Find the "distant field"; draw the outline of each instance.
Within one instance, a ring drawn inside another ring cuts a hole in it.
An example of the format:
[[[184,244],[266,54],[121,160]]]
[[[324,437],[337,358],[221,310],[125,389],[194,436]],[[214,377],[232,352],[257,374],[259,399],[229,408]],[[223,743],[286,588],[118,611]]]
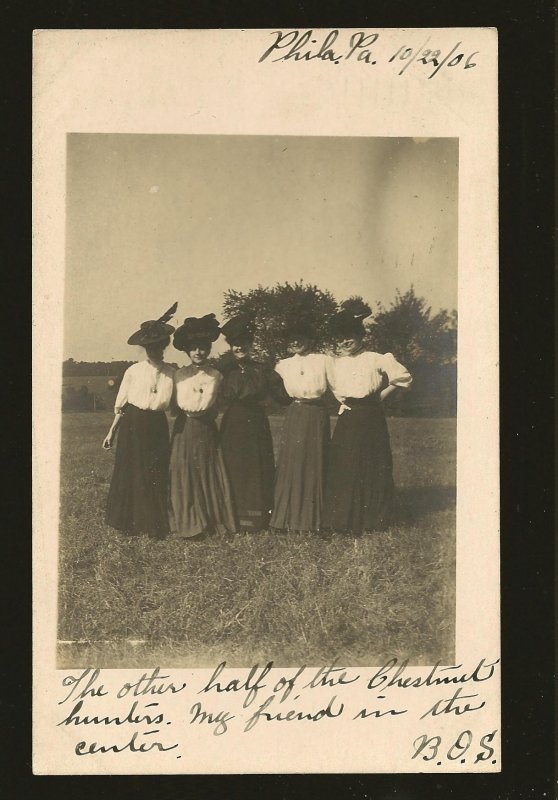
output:
[[[100,448],[113,416],[108,412],[64,414],[62,442],[59,619],[59,666],[133,667],[160,664],[166,667],[214,665],[225,657],[231,666],[273,659],[278,666],[340,662],[348,665],[373,664],[388,657],[409,658],[412,664],[452,663],[454,650],[455,590],[455,419],[389,419],[397,488],[395,519],[389,532],[356,539],[337,535],[328,540],[306,535],[241,534],[199,542],[170,539],[160,542],[120,535],[103,524],[103,511],[115,455]],[[281,417],[270,418],[275,446],[282,423]]]
[[[68,387],[73,387],[77,392],[84,386],[87,388],[88,392],[95,395],[101,402],[101,408],[109,411],[113,408],[117,392],[116,388],[118,381],[118,376],[79,376],[63,377],[63,390]],[[110,379],[115,382],[114,389],[107,384]]]

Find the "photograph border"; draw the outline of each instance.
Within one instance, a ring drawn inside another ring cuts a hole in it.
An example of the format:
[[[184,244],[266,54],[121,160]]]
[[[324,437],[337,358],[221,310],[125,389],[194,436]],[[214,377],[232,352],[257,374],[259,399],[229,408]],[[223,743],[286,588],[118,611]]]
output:
[[[206,581],[222,596],[211,574],[227,574],[224,606],[229,638],[214,651],[231,666],[249,667],[264,657],[280,667],[293,666],[297,657],[311,664],[340,657],[347,666],[377,665],[399,652],[414,667],[455,664],[457,641],[457,343],[459,204],[459,137],[443,135],[414,140],[412,136],[225,133],[96,133],[87,131],[66,134],[66,263],[64,277],[64,367],[62,391],[88,388],[104,414],[88,414],[95,407],[62,402],[61,503],[59,526],[58,621],[58,669],[86,667],[85,658],[106,669],[139,669],[149,658],[175,668],[214,668],[201,645],[182,646],[177,621],[172,623],[168,651],[149,640],[149,618],[121,611],[133,644],[126,645],[123,620],[104,633],[101,593],[105,584],[115,603],[136,592],[132,559],[146,557],[141,542],[103,524],[108,482],[117,461],[98,446],[108,429],[116,396],[101,375],[122,377],[125,364],[144,360],[144,349],[124,344],[130,329],[139,324],[126,304],[153,308],[179,296],[179,307],[171,321],[174,326],[194,312],[216,311],[221,324],[231,313],[231,302],[241,305],[254,293],[280,287],[297,303],[296,286],[303,286],[312,305],[320,352],[331,352],[327,320],[315,310],[360,294],[373,307],[363,349],[390,354],[393,370],[410,369],[412,384],[381,405],[390,433],[396,485],[385,539],[380,529],[354,533],[300,530],[300,543],[318,567],[314,593],[275,594],[284,637],[270,620],[268,635],[249,632],[255,653],[244,643],[243,630],[252,628],[250,610],[234,623],[250,591],[259,616],[273,619],[274,612],[257,588],[275,585],[282,566],[257,579],[241,563],[252,558],[291,565],[292,579],[313,585],[298,554],[297,531],[292,529],[286,542],[271,524],[247,532],[230,552],[230,572],[216,549],[228,551],[229,540],[212,537]],[[269,322],[270,307],[278,314],[275,341],[255,326],[255,341],[264,344],[269,393],[263,406],[275,445],[275,470],[289,406],[269,377],[277,359],[286,358],[279,321],[293,314],[277,301],[258,310]],[[180,597],[164,598],[161,587],[186,583],[198,568],[197,537],[166,535],[167,559],[191,551],[194,565],[168,575],[164,555],[154,548],[155,583],[146,575],[145,589],[160,614],[183,614]],[[421,337],[416,354],[392,325],[382,337],[381,317],[390,318],[400,299],[404,308],[420,309],[423,322],[432,321],[433,345]],[[206,603],[209,622],[222,611],[212,605],[212,596],[200,589],[205,600],[192,600],[182,622],[184,639],[203,639]],[[124,559],[118,571],[89,590],[90,571],[118,554]],[[162,244],[157,225],[143,235],[136,222],[147,213],[160,221],[163,207],[172,216]],[[201,227],[210,214],[212,245],[200,243],[196,223],[191,251],[184,233],[191,214]],[[254,213],[254,194],[266,209],[264,222],[270,233],[245,233],[243,225]],[[226,374],[226,328],[210,353],[209,364]],[[331,608],[322,585],[323,569],[344,607],[349,599],[355,613]],[[330,388],[324,396],[331,428],[343,418]],[[166,363],[187,363],[188,357],[171,342],[164,354]],[[393,582],[380,564],[385,555],[388,564],[401,564],[401,574]],[[310,643],[299,647],[287,630],[297,630],[300,622]],[[226,430],[227,401],[218,399],[219,429]],[[219,199],[230,184],[239,212]],[[264,262],[255,272],[242,270],[252,254]],[[368,584],[376,623],[363,609]],[[285,242],[299,219],[308,231]],[[413,233],[401,234],[393,219],[405,219]],[[350,580],[356,568],[368,575],[370,583]],[[79,513],[79,497],[87,508],[81,521],[67,519]],[[339,630],[355,624],[352,644]],[[88,314],[98,322],[91,331],[81,324]],[[90,539],[99,541],[91,567]],[[392,636],[386,619],[393,619],[400,631]],[[162,263],[153,282],[151,260]],[[267,187],[277,183],[273,195],[265,206]],[[376,317],[382,346],[374,346]],[[218,252],[231,252],[223,269]],[[69,451],[68,436],[84,455]],[[223,439],[222,454],[229,468],[227,442]],[[144,189],[156,181],[157,198]],[[303,620],[290,606],[306,608]],[[158,622],[158,633],[166,639],[165,625]],[[337,266],[346,255],[343,278]],[[190,164],[203,160],[203,173]],[[339,571],[333,551],[347,570]],[[208,278],[197,273],[207,263]],[[80,578],[88,582],[80,598]],[[211,636],[221,637],[217,622]],[[323,630],[333,637],[328,648]],[[339,156],[340,168],[328,167]],[[68,456],[77,475],[69,474]],[[243,587],[240,602],[234,585]],[[120,288],[106,288],[115,279]]]

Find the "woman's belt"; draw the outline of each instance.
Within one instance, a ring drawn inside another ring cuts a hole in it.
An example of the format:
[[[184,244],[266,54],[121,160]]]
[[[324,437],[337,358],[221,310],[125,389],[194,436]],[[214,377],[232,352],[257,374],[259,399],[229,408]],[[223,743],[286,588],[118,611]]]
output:
[[[143,409],[139,407],[134,404],[128,402],[121,408],[120,414],[124,414],[128,411],[139,411],[143,413],[155,413],[164,414],[166,409]]]
[[[214,407],[211,407],[205,410],[195,411],[189,411],[179,408],[176,416],[181,416],[196,419],[215,418],[217,414]]]
[[[316,398],[294,398],[294,403],[299,404],[318,406],[324,406],[324,400],[323,396]]]

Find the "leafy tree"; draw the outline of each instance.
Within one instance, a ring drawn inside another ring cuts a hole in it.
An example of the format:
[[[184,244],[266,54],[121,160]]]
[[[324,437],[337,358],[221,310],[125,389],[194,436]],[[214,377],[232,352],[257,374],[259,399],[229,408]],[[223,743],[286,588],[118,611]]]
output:
[[[110,376],[117,375],[124,372],[130,366],[134,363],[133,361],[89,362],[81,362],[70,358],[63,362],[63,377],[104,376]]]
[[[312,324],[316,331],[316,350],[323,350],[331,343],[327,327],[328,318],[337,310],[337,304],[331,293],[320,289],[316,286],[299,281],[293,284],[287,282],[269,287],[260,286],[245,293],[230,290],[226,292],[223,306],[226,319],[242,314],[253,321],[255,332],[254,349],[257,357],[270,362],[274,362],[287,355],[287,343],[284,336],[284,327],[294,320],[304,320]]]
[[[395,299],[388,308],[379,302],[368,329],[367,345],[379,352],[391,352],[403,363],[409,367],[419,364],[455,364],[457,353],[457,311],[440,310],[435,316],[424,298],[417,296],[412,285],[409,290],[403,294],[397,290]],[[367,307],[361,297],[353,297],[343,303],[341,307],[348,307],[358,313],[361,305]]]

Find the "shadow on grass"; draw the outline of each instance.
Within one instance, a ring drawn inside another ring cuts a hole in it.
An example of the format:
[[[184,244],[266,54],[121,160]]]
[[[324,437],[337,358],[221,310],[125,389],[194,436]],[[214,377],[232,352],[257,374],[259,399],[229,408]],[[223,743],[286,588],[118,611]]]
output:
[[[420,487],[398,487],[395,494],[392,518],[392,522],[409,524],[428,514],[455,509],[456,499],[456,488],[452,486],[433,485]]]

